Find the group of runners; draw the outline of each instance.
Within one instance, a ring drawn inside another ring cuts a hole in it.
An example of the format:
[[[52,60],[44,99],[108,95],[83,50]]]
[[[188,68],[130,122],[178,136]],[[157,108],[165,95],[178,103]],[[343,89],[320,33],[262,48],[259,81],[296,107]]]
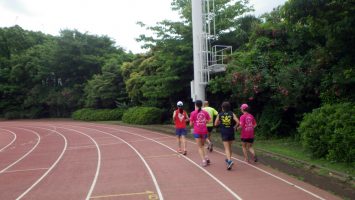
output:
[[[187,121],[191,127],[191,132],[195,139],[198,148],[198,152],[202,160],[202,166],[205,167],[211,163],[205,148],[205,143],[207,143],[207,150],[211,152],[213,151],[213,144],[211,138],[211,134],[214,127],[218,127],[224,147],[226,157],[225,161],[227,170],[231,170],[234,164],[232,160],[232,144],[235,139],[235,133],[238,129],[241,132],[240,137],[245,161],[250,162],[248,155],[249,151],[251,154],[251,159],[253,162],[257,162],[257,158],[253,148],[254,136],[254,129],[257,125],[255,119],[252,114],[249,113],[249,106],[243,103],[240,107],[242,114],[239,119],[231,110],[231,104],[227,101],[222,103],[220,114],[214,108],[210,107],[208,101],[203,102],[200,100],[195,100],[195,110],[189,116],[183,108],[183,101],[177,101],[177,108],[173,113],[173,118],[175,125],[178,147],[178,152],[184,155],[187,155],[186,137],[187,133]]]

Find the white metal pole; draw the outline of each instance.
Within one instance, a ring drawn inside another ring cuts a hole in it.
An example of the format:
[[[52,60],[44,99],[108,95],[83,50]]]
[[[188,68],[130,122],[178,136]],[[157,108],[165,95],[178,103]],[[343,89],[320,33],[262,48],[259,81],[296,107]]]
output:
[[[201,82],[203,82],[202,65],[203,60],[202,51],[203,51],[201,48],[204,41],[202,36],[203,34],[203,23],[202,6],[203,0],[191,0],[192,10],[192,17],[193,39],[193,50],[194,72],[194,94],[191,94],[192,96],[193,101],[197,100],[201,100],[204,101],[205,99],[205,84]]]

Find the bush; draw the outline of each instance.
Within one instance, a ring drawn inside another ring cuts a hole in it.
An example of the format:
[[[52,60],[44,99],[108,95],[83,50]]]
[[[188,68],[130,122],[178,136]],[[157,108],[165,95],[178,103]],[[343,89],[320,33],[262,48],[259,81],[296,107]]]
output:
[[[268,106],[265,106],[262,112],[260,117],[257,120],[257,124],[256,135],[260,136],[262,138],[273,138],[279,136],[279,130],[282,123],[281,115],[281,111],[275,108],[271,105],[266,105]]]
[[[135,124],[139,124],[143,125],[150,124],[157,124],[162,122],[162,118],[163,110],[153,107],[133,107],[129,109],[123,114],[122,121],[126,123]]]
[[[23,110],[13,110],[5,112],[4,117],[6,119],[12,120],[13,119],[37,119],[41,117],[42,108],[38,107],[33,107]]]
[[[23,118],[23,116],[22,112],[18,111],[8,111],[10,112],[6,112],[4,116],[4,118],[10,120],[15,119],[19,119]]]
[[[351,163],[355,162],[355,150],[354,146],[355,142],[355,105],[351,103],[343,103],[332,105],[327,104],[318,109],[314,109],[311,113],[305,115],[298,129],[298,132],[305,147],[309,149],[315,158],[325,158],[330,161],[337,161]]]
[[[23,116],[25,118],[32,119],[36,119],[40,118],[43,111],[44,110],[40,107],[33,107],[28,109],[27,109],[24,111],[22,112],[24,113]]]
[[[117,120],[121,120],[123,115],[124,109],[119,108],[113,109],[97,109],[85,108],[76,111],[72,114],[72,118],[76,120],[93,121],[102,121]]]

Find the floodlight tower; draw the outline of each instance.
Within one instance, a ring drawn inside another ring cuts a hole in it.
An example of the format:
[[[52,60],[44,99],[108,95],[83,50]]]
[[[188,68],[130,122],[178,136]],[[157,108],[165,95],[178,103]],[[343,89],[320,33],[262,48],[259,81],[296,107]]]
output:
[[[204,101],[206,98],[205,90],[208,83],[210,79],[210,74],[215,73],[222,72],[226,70],[225,57],[232,53],[232,47],[223,45],[216,45],[212,47],[211,46],[212,41],[216,38],[215,35],[215,21],[214,4],[214,0],[191,0],[192,12],[193,43],[193,52],[194,74],[194,79],[191,83],[191,97],[193,101],[200,100]]]
[[[199,99],[200,100],[205,100],[205,89],[206,85],[202,83],[202,75],[201,77],[202,69],[202,58],[201,51],[202,53],[201,44],[203,32],[203,27],[202,22],[203,24],[202,7],[202,1],[204,0],[191,0],[192,12],[192,17],[193,39],[193,52],[194,74],[194,79],[191,83],[191,97],[194,101]]]

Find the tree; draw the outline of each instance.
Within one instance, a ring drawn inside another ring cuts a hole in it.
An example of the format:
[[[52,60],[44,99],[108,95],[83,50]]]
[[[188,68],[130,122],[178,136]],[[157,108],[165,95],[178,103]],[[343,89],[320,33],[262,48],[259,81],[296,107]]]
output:
[[[141,35],[137,40],[145,43],[142,47],[150,48],[150,52],[145,56],[143,61],[133,64],[135,69],[130,78],[126,79],[125,81],[130,98],[138,99],[142,104],[146,103],[156,106],[169,105],[178,100],[190,101],[190,82],[193,78],[193,72],[192,34],[191,11],[191,1],[180,1],[174,0],[172,4],[172,9],[180,13],[181,21],[175,22],[165,20],[152,27],[147,27],[142,23],[138,24],[154,32],[154,36]],[[234,21],[242,14],[251,10],[245,6],[247,1],[221,0],[215,1],[216,9],[217,39],[234,31],[230,27],[237,27],[239,22]]]
[[[0,94],[1,98],[0,105],[0,114],[3,114],[7,112],[17,112],[24,109],[28,109],[32,107],[31,105],[23,105],[27,97],[27,93],[31,88],[32,84],[41,83],[40,79],[44,66],[48,60],[46,59],[50,52],[50,47],[54,37],[47,36],[39,32],[24,31],[20,26],[15,26],[13,27],[0,29]],[[27,113],[31,116],[31,111]]]
[[[308,112],[317,107],[323,102],[353,101],[353,93],[349,92],[350,86],[353,82],[353,45],[354,37],[352,25],[354,21],[353,8],[348,0],[344,2],[336,1],[317,1],[294,0],[286,2],[286,4],[263,16],[263,23],[255,25],[246,47],[234,53],[232,59],[225,76],[217,76],[210,85],[210,89],[215,93],[223,91],[226,97],[231,95],[231,101],[236,103],[241,102],[246,102],[250,103],[259,119],[259,131],[267,136],[284,135],[292,135],[303,113]]]
[[[121,66],[123,61],[128,59],[124,59],[120,60],[115,57],[114,58],[108,59],[105,64],[102,68],[102,73],[94,75],[93,78],[88,81],[84,89],[86,98],[85,99],[85,103],[86,107],[97,108],[116,108],[117,104],[122,105],[126,105],[128,102],[128,97],[123,79],[121,75]]]

